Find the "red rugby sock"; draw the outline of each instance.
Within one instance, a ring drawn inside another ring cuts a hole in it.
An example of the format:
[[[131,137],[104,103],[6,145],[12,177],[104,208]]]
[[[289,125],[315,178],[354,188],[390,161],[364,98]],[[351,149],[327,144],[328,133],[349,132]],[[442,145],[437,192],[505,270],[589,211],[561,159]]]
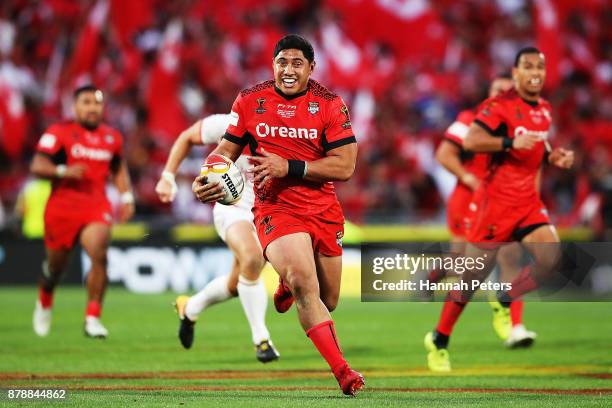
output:
[[[434,269],[429,272],[428,277],[429,282],[434,283],[440,282],[440,281],[444,279],[446,275],[446,271],[443,269]]]
[[[96,317],[100,317],[101,313],[101,305],[98,301],[94,300],[92,300],[88,302],[86,310],[86,316]]]
[[[325,359],[336,376],[341,368],[347,363],[343,356],[338,343],[333,321],[329,320],[318,324],[307,330],[306,333],[320,353]]]
[[[506,292],[511,299],[517,299],[526,293],[532,291],[538,287],[538,283],[534,278],[532,269],[531,265],[526,265],[521,271],[517,277],[511,282],[512,288]]]
[[[456,322],[463,311],[467,303],[460,302],[456,302],[449,299],[450,293],[444,303],[439,322],[437,326],[436,330],[443,335],[450,336]]]
[[[510,314],[513,327],[522,323],[523,304],[524,304],[522,300],[516,300],[511,303],[510,308]]]
[[[42,307],[46,309],[47,308],[51,308],[53,304],[54,291],[47,291],[43,288],[39,286],[39,293],[38,298]]]

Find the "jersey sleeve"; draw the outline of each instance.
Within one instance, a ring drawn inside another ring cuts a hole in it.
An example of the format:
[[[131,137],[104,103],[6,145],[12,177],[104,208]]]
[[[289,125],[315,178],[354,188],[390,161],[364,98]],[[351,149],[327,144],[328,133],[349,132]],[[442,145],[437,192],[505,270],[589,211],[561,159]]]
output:
[[[474,118],[474,113],[465,111],[460,113],[455,121],[449,126],[445,132],[444,137],[447,140],[458,145],[459,147],[463,147],[463,143],[468,132],[471,124]]]
[[[218,143],[223,137],[228,127],[232,121],[232,116],[229,114],[214,114],[202,119],[200,125],[200,136],[203,144],[205,145]]]
[[[124,144],[124,140],[125,140],[123,136],[119,131],[116,130],[114,131],[116,140],[115,150],[115,154],[121,157],[123,157]]]
[[[246,128],[246,120],[244,107],[245,101],[241,94],[239,95],[234,102],[228,119],[229,124],[223,138],[229,141],[244,147],[247,145],[249,135]]]
[[[505,122],[504,118],[503,105],[496,99],[488,99],[479,106],[474,122],[486,130],[489,134],[495,134],[497,129]]]
[[[551,105],[547,102],[545,106],[545,112],[547,112],[547,115],[551,123],[546,139],[549,143],[555,143],[556,139],[558,135],[557,129],[553,120],[553,110]]]
[[[352,143],[356,143],[356,139],[353,133],[352,126],[350,119],[350,115],[347,107],[341,98],[337,97],[330,104],[328,124],[325,129],[324,137],[322,141],[324,150],[327,151]]]
[[[113,150],[113,155],[110,163],[110,167],[113,172],[117,171],[119,168],[122,160],[124,156],[123,147],[124,149],[124,139],[122,135],[118,130],[112,129],[112,135],[114,143]]]
[[[36,147],[36,151],[53,157],[59,154],[64,148],[62,135],[63,133],[61,127],[57,125],[52,125],[44,132],[39,141]]]

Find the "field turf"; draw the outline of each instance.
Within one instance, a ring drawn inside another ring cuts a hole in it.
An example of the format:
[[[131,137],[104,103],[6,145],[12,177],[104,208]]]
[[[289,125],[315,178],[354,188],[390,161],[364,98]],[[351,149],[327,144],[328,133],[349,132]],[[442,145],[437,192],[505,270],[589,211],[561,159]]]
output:
[[[333,377],[297,322],[295,308],[285,315],[276,314],[269,304],[268,323],[274,342],[281,354],[281,360],[265,366],[255,360],[247,324],[238,301],[233,300],[206,310],[198,322],[194,348],[184,351],[176,338],[177,319],[171,307],[175,294],[137,295],[114,287],[108,291],[103,319],[111,334],[105,341],[83,337],[82,324],[85,295],[84,288],[59,287],[56,298],[52,331],[48,338],[37,338],[31,330],[31,316],[36,292],[34,288],[0,288],[0,407],[48,405],[49,401],[8,401],[7,388],[62,388],[67,390],[67,399],[56,405],[106,407],[129,406],[181,407],[188,406],[260,406],[271,407],[302,406],[322,407],[341,406],[485,407],[496,406],[544,407],[612,406],[612,303],[530,303],[525,305],[525,323],[539,334],[535,347],[529,350],[505,350],[491,329],[488,304],[475,303],[468,306],[451,342],[452,374],[442,375],[429,373],[425,367],[426,356],[422,343],[425,332],[433,327],[441,307],[440,303],[360,303],[357,299],[343,298],[334,316],[338,335],[348,361],[365,375],[367,388],[354,399],[342,396]]]

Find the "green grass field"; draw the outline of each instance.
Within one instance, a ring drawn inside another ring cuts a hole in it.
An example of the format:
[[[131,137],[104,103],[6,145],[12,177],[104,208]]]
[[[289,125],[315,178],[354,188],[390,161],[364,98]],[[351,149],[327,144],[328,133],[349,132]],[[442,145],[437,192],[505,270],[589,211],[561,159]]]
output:
[[[430,374],[426,369],[422,340],[425,332],[434,326],[441,304],[361,303],[356,299],[342,299],[334,316],[340,341],[348,361],[365,375],[367,389],[355,398],[343,397],[327,367],[299,326],[294,309],[285,315],[277,315],[269,304],[268,323],[273,339],[281,354],[280,361],[265,366],[255,360],[247,324],[238,301],[233,300],[206,310],[198,322],[194,348],[184,351],[176,338],[177,319],[171,307],[174,294],[138,295],[116,288],[109,289],[103,319],[111,334],[105,341],[83,337],[82,326],[85,292],[82,288],[60,287],[56,297],[52,333],[46,338],[37,338],[31,330],[31,316],[36,292],[34,288],[0,288],[0,406],[35,406],[48,401],[8,401],[6,388],[65,388],[69,395],[62,405],[107,407],[128,406],[314,406],[397,406],[450,407],[528,406],[541,407],[612,406],[612,305],[608,303],[530,303],[525,306],[525,321],[528,327],[538,332],[537,344],[530,350],[505,350],[491,329],[488,304],[476,303],[470,305],[458,325],[450,349],[454,371],[449,375]]]

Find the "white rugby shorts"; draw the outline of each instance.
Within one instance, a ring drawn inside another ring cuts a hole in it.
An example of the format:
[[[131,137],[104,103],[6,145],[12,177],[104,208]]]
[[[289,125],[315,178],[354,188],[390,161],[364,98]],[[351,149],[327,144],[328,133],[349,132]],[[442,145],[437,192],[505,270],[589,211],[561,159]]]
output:
[[[225,242],[226,240],[226,233],[229,227],[235,223],[241,221],[246,221],[250,223],[254,231],[255,229],[253,222],[253,214],[251,210],[254,204],[255,197],[254,195],[252,182],[247,181],[241,198],[236,204],[230,205],[225,205],[216,203],[213,210],[213,217],[215,228],[220,238]]]

